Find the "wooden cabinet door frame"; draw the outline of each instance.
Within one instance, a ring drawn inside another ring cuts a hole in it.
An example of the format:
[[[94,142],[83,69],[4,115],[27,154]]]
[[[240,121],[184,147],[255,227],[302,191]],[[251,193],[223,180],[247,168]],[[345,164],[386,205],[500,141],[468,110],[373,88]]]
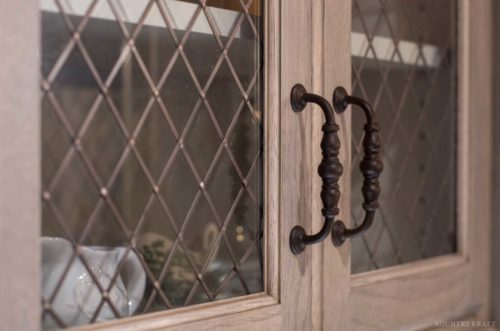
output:
[[[294,84],[301,83],[316,90],[321,88],[321,82],[313,79],[313,70],[318,54],[316,45],[321,27],[312,17],[319,13],[313,2],[265,0],[265,33],[264,76],[265,104],[264,137],[265,291],[258,294],[80,327],[79,330],[195,330],[206,329],[229,330],[250,330],[261,329],[299,331],[317,329],[321,321],[312,316],[321,311],[320,301],[316,300],[321,284],[314,277],[322,277],[321,261],[315,255],[319,248],[307,249],[301,256],[295,256],[290,252],[288,238],[292,227],[301,223],[309,232],[316,225],[311,219],[312,209],[315,205],[318,191],[313,183],[316,177],[316,164],[312,156],[320,147],[312,141],[314,112],[308,110],[298,115],[292,111],[289,102],[289,93]],[[0,134],[4,142],[0,152],[0,194],[1,236],[0,247],[2,308],[0,312],[3,329],[30,331],[40,329],[40,257],[41,189],[40,60],[40,14],[38,0],[5,3],[0,14],[0,35],[8,50],[2,58],[0,73],[1,127]]]
[[[300,257],[291,255],[287,236],[294,225],[301,224],[309,233],[321,227],[320,181],[316,174],[316,167],[321,158],[320,147],[322,114],[315,110],[293,113],[289,104],[289,91],[294,84],[301,83],[310,90],[329,99],[335,86],[350,87],[351,64],[350,59],[351,1],[338,0],[287,1],[267,0],[265,4],[265,133],[264,161],[265,175],[265,292],[244,297],[119,320],[80,328],[109,330],[196,329],[241,330],[261,329],[278,330],[387,330],[428,328],[438,321],[461,318],[486,319],[489,312],[489,233],[491,217],[491,22],[492,0],[459,0],[459,158],[459,192],[458,205],[459,253],[356,275],[350,273],[350,244],[335,249],[330,241],[309,247]],[[0,134],[2,145],[0,152],[0,234],[0,261],[3,267],[0,276],[1,317],[3,327],[10,330],[38,330],[40,326],[40,268],[39,245],[41,213],[40,192],[40,42],[39,5],[37,0],[9,2],[0,13],[0,35],[5,49],[0,68]],[[350,224],[350,113],[346,112],[339,117],[342,162],[345,167],[341,181],[341,219]]]
[[[350,243],[338,249],[324,244],[323,259],[323,330],[410,330],[432,327],[441,321],[467,319],[488,320],[490,305],[490,244],[492,159],[491,121],[492,111],[492,35],[492,2],[488,0],[458,0],[458,158],[458,195],[457,199],[458,249],[457,253],[359,274],[350,275]],[[340,84],[350,88],[351,63],[350,56],[351,12],[351,1],[325,0],[323,14],[324,36],[322,40],[323,55],[326,59],[323,80],[327,95]],[[350,216],[350,168],[350,111],[341,115],[343,152],[348,154],[343,157],[344,173],[342,195],[342,216],[344,221],[351,223]]]

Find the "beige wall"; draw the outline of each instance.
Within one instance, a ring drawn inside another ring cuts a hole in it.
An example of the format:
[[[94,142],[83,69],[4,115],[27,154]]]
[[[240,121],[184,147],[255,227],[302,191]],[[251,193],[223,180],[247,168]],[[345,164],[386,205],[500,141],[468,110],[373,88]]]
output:
[[[494,183],[493,212],[492,251],[492,319],[500,321],[500,240],[497,239],[500,237],[500,213],[495,212],[500,204],[500,173],[498,170],[500,166],[500,76],[500,1],[494,1],[494,27],[493,36],[494,50],[493,95],[493,104],[494,128],[493,159]]]
[[[39,231],[38,227],[40,211],[39,186],[39,105],[39,58],[38,54],[39,26],[38,3],[34,0],[8,2],[4,1],[0,7],[0,37],[2,48],[0,58],[0,149],[0,300],[0,330],[35,330],[39,329],[40,313],[40,298],[37,279],[40,264],[38,255]]]

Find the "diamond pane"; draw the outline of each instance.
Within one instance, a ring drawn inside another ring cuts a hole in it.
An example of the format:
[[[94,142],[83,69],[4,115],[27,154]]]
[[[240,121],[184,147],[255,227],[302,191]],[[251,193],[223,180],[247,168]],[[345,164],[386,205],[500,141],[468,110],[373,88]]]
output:
[[[197,192],[198,192],[199,184],[193,177],[189,168],[189,165],[182,153],[177,153],[167,174],[160,188],[160,192],[166,203],[168,205],[176,223],[180,227],[186,218]]]
[[[103,102],[92,119],[85,134],[82,138],[82,144],[89,158],[94,165],[98,174],[102,180],[107,181],[126,146],[126,142],[108,106]],[[101,157],[106,154],[106,158]]]
[[[246,254],[248,250],[261,235],[262,230],[259,223],[254,221],[258,219],[259,209],[252,200],[247,193],[244,192],[233,214],[228,226],[227,233],[231,242],[231,246],[233,247],[235,255],[240,259]]]
[[[231,257],[226,246],[224,242],[220,242],[216,250],[214,257],[211,262],[207,269],[203,275],[203,278],[207,285],[209,289],[214,293],[224,280],[226,276],[230,273],[234,266],[233,265]],[[239,283],[239,288],[241,288],[241,282],[237,282]]]
[[[111,187],[107,191],[108,196],[116,208],[116,212],[120,214],[128,229],[134,229],[143,213],[146,204],[152,190],[151,185],[144,170],[134,154],[130,153],[121,166]]]
[[[205,86],[209,78],[214,71],[220,55],[220,48],[214,35],[213,36],[212,28],[216,28],[218,26],[211,26],[205,13],[201,10],[197,10],[193,18],[194,20],[193,29],[188,36],[182,36],[188,40],[186,40],[184,46],[186,56],[196,72],[195,78],[201,86]],[[234,21],[234,15],[228,16],[226,20]],[[210,32],[207,36],[206,32]]]
[[[153,96],[150,85],[147,80],[136,57],[130,52],[128,52],[123,64],[114,79],[109,89],[109,98],[116,108],[127,130],[130,132],[134,131],[141,117],[146,106]]]
[[[89,23],[81,33],[81,39],[95,66],[102,80],[105,81],[108,77],[121,53],[126,43],[126,39],[121,32],[119,26],[114,20],[106,19],[94,19],[90,25]],[[102,17],[113,11],[107,1],[100,1],[92,13],[93,16]],[[95,44],[95,35],[99,35],[101,42]],[[80,16],[73,16],[76,18],[82,17]]]
[[[98,191],[94,184],[81,159],[75,153],[57,179],[54,185],[55,187],[51,188],[50,193],[47,191],[44,197],[49,196],[52,203],[52,207],[57,211],[65,225],[67,227],[74,238],[78,238],[86,224],[79,220],[90,218],[95,205],[98,199]]]
[[[81,51],[74,47],[53,82],[51,91],[54,95],[63,112],[65,117],[74,130],[77,130],[83,123],[85,117],[94,103],[99,91],[95,79],[87,65]],[[74,88],[77,84],[81,87],[81,91]]]
[[[241,95],[239,88],[235,82],[229,67],[226,63],[223,63],[217,73],[207,93],[207,99],[212,106],[216,115],[218,123],[220,123],[221,128],[225,133],[243,100],[243,97],[238,98],[225,98],[226,93],[227,94]]]
[[[195,158],[194,171],[200,176],[200,180],[204,178],[212,163],[221,141],[210,115],[209,111],[202,105],[197,113],[189,132],[187,133],[185,143],[185,150]]]
[[[223,152],[217,163],[213,173],[206,185],[208,194],[212,197],[212,201],[221,218],[225,219],[229,212],[239,192],[242,185],[239,176],[231,162],[230,158],[226,152]]]
[[[55,13],[45,13],[42,17],[42,26],[47,27],[42,30],[42,73],[44,77],[48,76],[50,71],[52,70],[57,60],[65,48],[68,47],[68,42],[71,38],[70,33],[56,33],[59,31],[65,31],[66,27],[62,15]],[[55,7],[55,2],[50,1],[46,1],[45,5]]]
[[[144,26],[141,30],[135,41],[135,46],[140,54],[145,65],[152,78],[153,82],[157,83],[161,77],[162,74],[172,58],[176,47],[169,32],[164,26]],[[160,18],[161,16],[157,6],[153,6],[145,19],[146,22],[153,21],[161,22]]]
[[[172,153],[175,146],[175,139],[169,128],[163,112],[161,111],[159,105],[154,104],[144,123],[136,142],[137,149],[154,179],[158,180],[164,167],[167,162],[169,157]],[[161,150],[161,154],[157,152]]]
[[[172,67],[170,75],[167,78],[165,83],[161,89],[160,94],[165,105],[171,115],[174,124],[178,132],[182,132],[193,113],[196,105],[200,102],[199,92],[196,87],[183,60],[178,58]]]
[[[211,252],[213,251],[213,246],[216,242],[219,231],[219,226],[209,206],[207,201],[204,197],[200,197],[195,205],[190,218],[186,220],[185,229],[183,233],[183,242],[187,251],[186,253],[190,256],[194,265],[198,271],[202,269],[206,260]]]
[[[43,0],[41,4],[42,30],[42,183],[43,187],[42,240],[43,297],[42,328],[48,330],[76,326],[255,293],[263,290],[262,223],[262,132],[260,120],[262,109],[262,65],[260,27],[262,19],[259,1],[253,1],[245,11],[239,1],[219,2],[159,0]]]
[[[54,108],[50,102],[48,96],[45,96],[42,100],[42,142],[43,146],[47,146],[44,152],[48,156],[47,161],[42,164],[42,180],[45,187],[49,185],[51,179],[54,175],[63,159],[70,145],[70,141],[67,134],[64,130],[64,128],[55,112]]]
[[[367,99],[375,108],[380,125],[383,144],[382,157],[385,169],[380,178],[382,190],[379,200],[380,206],[371,229],[361,237],[352,241],[352,272],[357,273],[391,266],[449,253],[456,252],[456,117],[456,4],[454,0],[440,1],[421,0],[387,1],[353,0],[352,27],[352,63],[353,93]],[[352,161],[352,216],[356,224],[363,218],[361,187],[363,179],[358,167],[362,156],[362,139],[364,118],[361,112],[355,111],[352,116]]]

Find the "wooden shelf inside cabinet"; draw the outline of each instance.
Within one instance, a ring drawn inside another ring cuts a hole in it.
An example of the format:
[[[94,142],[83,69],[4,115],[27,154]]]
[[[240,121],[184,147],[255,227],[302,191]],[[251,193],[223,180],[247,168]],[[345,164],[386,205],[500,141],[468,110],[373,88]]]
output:
[[[191,32],[203,33],[213,35],[212,27],[207,21],[198,19],[194,24],[191,21],[194,12],[199,5],[199,2],[194,0],[170,1],[167,6],[163,6],[163,13],[171,18],[172,25],[173,30],[185,30],[189,27]],[[112,21],[116,21],[118,16],[120,20],[126,23],[136,24],[140,22],[144,13],[145,5],[144,1],[128,2],[126,7],[116,7],[114,10],[104,1],[97,4],[96,8],[91,11],[89,15],[90,19],[98,19]],[[239,1],[229,0],[212,0],[207,2],[207,6],[217,21],[217,28],[221,37],[226,37],[231,34],[234,22],[243,11]],[[144,26],[166,28],[164,18],[157,8],[152,8],[143,21]],[[88,7],[86,2],[74,2],[70,7],[64,8],[66,14],[71,16],[82,17],[87,15]],[[60,9],[56,6],[55,2],[43,0],[40,5],[42,12],[59,13]],[[260,17],[260,0],[254,0],[248,10],[250,14],[255,16]],[[246,38],[240,28],[234,35],[235,38]]]
[[[207,6],[220,8],[237,11],[241,11],[240,1],[228,0],[209,0],[211,1],[207,1]],[[260,4],[261,0],[254,0],[249,7],[249,13],[252,15],[260,16],[261,15]],[[200,3],[196,0],[180,0],[182,1],[194,3]]]
[[[440,46],[429,44],[420,44],[414,41],[400,40],[397,43],[397,54],[394,54],[395,48],[395,41],[390,37],[375,35],[370,41],[368,37],[365,33],[355,32],[351,32],[351,55],[355,57],[375,59],[374,52],[378,61],[397,63],[404,65],[419,66],[433,68],[438,68],[444,55],[443,48]],[[369,50],[371,44],[373,48]],[[422,58],[422,55],[425,59],[425,62]]]

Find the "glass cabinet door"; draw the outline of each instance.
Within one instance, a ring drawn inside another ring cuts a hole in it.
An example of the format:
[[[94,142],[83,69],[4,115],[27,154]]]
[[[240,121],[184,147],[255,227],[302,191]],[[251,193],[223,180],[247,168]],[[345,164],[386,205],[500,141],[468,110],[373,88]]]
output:
[[[151,0],[42,0],[40,4],[41,26],[41,178],[42,185],[41,264],[42,329],[51,330],[173,310],[185,307],[227,299],[244,300],[257,297],[270,304],[270,291],[277,293],[276,280],[265,275],[279,276],[268,263],[278,251],[266,237],[279,238],[275,207],[269,209],[264,202],[277,198],[280,182],[268,173],[282,161],[263,161],[275,158],[276,142],[266,141],[265,130],[275,130],[278,113],[267,114],[270,105],[277,105],[280,69],[291,79],[310,79],[307,74],[294,76],[289,63],[278,69],[281,60],[274,49],[266,48],[265,25],[274,28],[266,35],[278,39],[281,27],[273,25],[278,14],[276,2],[225,0],[201,1]],[[281,9],[296,17],[300,12],[297,6],[285,6]],[[273,85],[266,85],[264,77],[271,77]],[[265,191],[265,182],[275,183]],[[301,155],[290,155],[288,163]],[[301,33],[310,34],[312,29],[308,28]],[[310,48],[302,52],[310,57]]]
[[[231,8],[178,1],[44,1],[42,5],[42,179],[43,193],[42,244],[44,328],[72,326],[256,293],[263,291],[262,204],[262,86],[261,7],[258,1],[248,4],[235,2]],[[76,289],[77,295],[73,300],[68,296]]]
[[[324,324],[339,330],[418,330],[442,326],[447,320],[459,320],[465,316],[473,320],[488,320],[489,301],[489,240],[488,231],[492,216],[489,193],[491,189],[491,135],[491,47],[488,41],[491,36],[491,2],[414,0],[394,1],[353,0],[344,2],[337,15],[325,10],[327,29],[338,33],[327,34],[325,55],[332,59],[331,67],[335,74],[325,72],[331,92],[341,82],[352,95],[371,105],[380,133],[380,157],[384,167],[379,179],[380,189],[373,223],[337,250],[325,247],[325,268],[323,276],[332,282],[325,288],[325,307],[335,307],[336,314],[325,314]],[[363,223],[365,211],[375,206],[367,203],[372,183],[365,171],[373,161],[367,154],[372,153],[365,115],[360,107],[353,106],[341,115],[348,131],[343,142],[349,149],[344,180],[347,188],[343,190],[343,220],[350,228]]]
[[[488,231],[491,218],[491,42],[491,1],[447,0],[351,0],[280,1],[276,0],[28,0],[8,2],[8,10],[0,10],[0,31],[5,49],[0,70],[0,141],[0,217],[1,300],[8,303],[0,309],[1,326],[11,330],[201,330],[411,330],[439,326],[440,321],[468,316],[484,321],[489,313],[488,261],[490,249]],[[373,107],[381,138],[380,156],[384,164],[378,201],[367,205],[360,162],[363,157],[363,131],[372,130],[358,106],[335,112],[345,104],[333,102],[332,93],[339,86]],[[347,231],[362,222],[363,210],[376,208],[373,224],[362,233]],[[307,104],[305,97],[292,107],[292,87],[302,84],[316,105]],[[335,222],[342,220],[343,244],[339,244]],[[299,239],[290,235],[300,227]],[[289,244],[298,239],[301,247]]]
[[[378,2],[357,0],[352,2],[352,89],[354,94],[361,96],[370,102],[376,110],[380,125],[383,144],[382,159],[385,167],[381,179],[382,190],[379,210],[372,229],[363,236],[353,240],[352,253],[352,272],[357,273],[453,253],[457,251],[457,127],[458,112],[457,91],[457,1],[398,1]],[[362,177],[358,170],[362,152],[362,128],[363,118],[361,112],[353,112],[352,157],[352,187],[361,187]],[[352,217],[356,220],[362,218],[362,199],[360,190],[354,190],[352,198]]]

